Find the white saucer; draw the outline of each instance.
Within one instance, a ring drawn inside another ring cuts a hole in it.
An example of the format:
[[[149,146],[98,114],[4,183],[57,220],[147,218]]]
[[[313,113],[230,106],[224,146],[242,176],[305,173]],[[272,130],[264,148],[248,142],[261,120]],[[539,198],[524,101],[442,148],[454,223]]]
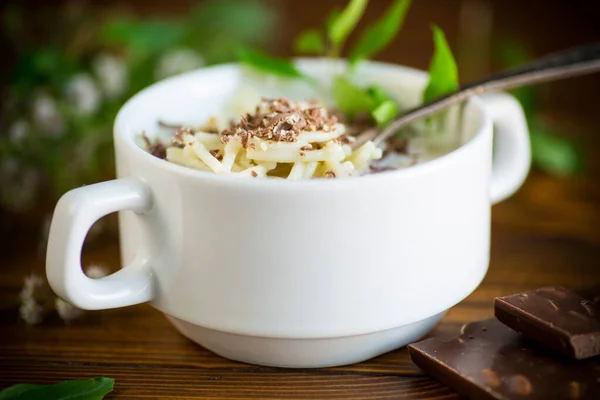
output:
[[[331,367],[358,363],[399,348],[418,340],[430,332],[446,312],[443,312],[428,318],[406,325],[382,331],[362,335],[317,339],[289,339],[249,336],[229,333],[210,329],[183,321],[168,315],[166,316],[183,335],[211,351],[225,358],[246,363],[264,366],[292,368],[314,368]]]

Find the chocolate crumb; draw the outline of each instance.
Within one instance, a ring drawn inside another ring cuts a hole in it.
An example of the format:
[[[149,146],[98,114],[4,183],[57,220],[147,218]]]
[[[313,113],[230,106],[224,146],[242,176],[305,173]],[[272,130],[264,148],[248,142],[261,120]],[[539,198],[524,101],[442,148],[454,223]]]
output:
[[[172,139],[173,144],[181,146],[185,145],[184,140],[184,136],[193,134],[193,132],[191,128],[187,127],[179,127],[175,132]]]
[[[310,146],[303,146],[299,149],[303,151],[309,151],[314,149]]]
[[[307,108],[283,98],[271,99],[263,98],[253,114],[249,113],[242,117],[237,124],[231,124],[229,128],[222,132],[222,136],[233,136],[238,135],[242,137],[243,145],[246,149],[248,140],[254,137],[267,140],[290,142],[295,142],[301,131],[329,131],[338,121],[337,117],[325,108],[311,104]]]
[[[222,161],[223,157],[223,155],[217,150],[212,150],[211,149],[210,154],[214,157],[219,161]]]
[[[386,147],[383,153],[384,157],[392,152],[400,154],[408,154],[409,141],[407,137],[392,136],[386,143]]]
[[[142,134],[142,138],[144,141],[146,146],[146,150],[152,155],[161,159],[166,159],[166,146],[157,139],[151,141],[148,137],[144,131]]]
[[[252,177],[256,177],[258,176],[257,171],[256,173],[253,169],[251,172]]]
[[[245,148],[249,147],[248,146],[250,136],[249,132],[245,131],[244,131],[240,133],[242,147]]]
[[[335,178],[336,176],[336,174],[332,171],[328,171],[325,173],[325,177],[328,178]]]
[[[165,128],[176,129],[178,129],[183,126],[180,124],[167,123],[167,122],[160,120],[158,120],[158,125]]]
[[[370,172],[373,173],[377,173],[387,171],[391,171],[395,169],[391,167],[381,167],[370,165],[369,168]]]
[[[344,145],[353,143],[356,139],[347,135],[342,135],[335,139],[336,143],[338,143]]]
[[[305,152],[301,151],[299,153],[300,156],[305,156]]]

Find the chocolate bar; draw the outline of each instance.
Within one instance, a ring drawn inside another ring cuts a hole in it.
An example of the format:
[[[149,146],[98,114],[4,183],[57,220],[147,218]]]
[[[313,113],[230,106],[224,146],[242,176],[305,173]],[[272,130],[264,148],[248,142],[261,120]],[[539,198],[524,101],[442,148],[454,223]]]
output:
[[[470,323],[463,328],[464,333],[457,338],[446,342],[431,338],[408,346],[409,353],[414,363],[427,373],[462,395],[472,400],[596,400],[600,399],[600,359],[593,359],[578,361],[561,357],[527,340],[521,335],[496,319]]]
[[[582,289],[578,291],[572,291],[559,287],[546,287],[531,292],[512,295],[495,299],[495,315],[501,322],[532,340],[571,358],[582,359],[600,355],[600,304],[593,300],[600,297],[600,287]]]

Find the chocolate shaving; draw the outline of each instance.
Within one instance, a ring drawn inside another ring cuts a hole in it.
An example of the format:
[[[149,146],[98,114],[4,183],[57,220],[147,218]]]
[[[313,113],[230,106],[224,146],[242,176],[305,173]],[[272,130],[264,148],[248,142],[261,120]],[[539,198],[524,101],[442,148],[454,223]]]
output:
[[[274,141],[295,142],[301,131],[319,131],[330,132],[338,122],[337,116],[330,114],[326,108],[310,103],[307,108],[283,98],[269,99],[263,98],[253,114],[248,113],[240,118],[240,122],[230,124],[230,127],[222,132],[223,137],[239,136],[242,141],[242,146],[247,149],[250,139],[254,137]]]
[[[338,144],[345,145],[353,143],[356,139],[347,135],[343,135],[331,140],[335,143]]]
[[[191,128],[187,127],[179,127],[175,132],[173,135],[172,142],[174,145],[179,146],[181,147],[185,145],[184,138],[184,136],[189,134],[193,134],[193,132]]]
[[[146,146],[146,150],[152,155],[161,159],[166,159],[166,146],[157,139],[151,141],[148,137],[145,132],[141,134]]]
[[[177,129],[183,126],[181,124],[177,125],[179,124],[168,123],[161,120],[158,120],[158,125],[165,128],[176,129]]]
[[[409,138],[405,137],[392,136],[386,143],[386,147],[383,153],[383,158],[393,152],[400,154],[408,154]]]
[[[386,166],[387,167],[381,167],[377,166],[369,165],[369,169],[371,173],[377,173],[381,172],[390,171],[394,170],[394,168]]]
[[[212,150],[211,149],[210,154],[214,157],[219,161],[222,161],[223,157],[223,155],[217,150]]]

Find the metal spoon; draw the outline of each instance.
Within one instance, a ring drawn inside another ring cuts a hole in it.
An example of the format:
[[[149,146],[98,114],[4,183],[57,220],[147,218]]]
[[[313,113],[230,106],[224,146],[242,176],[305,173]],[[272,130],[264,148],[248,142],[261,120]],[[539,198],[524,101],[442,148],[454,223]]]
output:
[[[381,130],[365,131],[365,135],[361,134],[353,144],[354,148],[369,140],[373,140],[375,144],[379,145],[401,129],[417,121],[425,118],[447,107],[463,102],[472,96],[481,94],[489,91],[506,90],[524,86],[553,81],[592,73],[600,70],[600,42],[573,48],[545,56],[527,65],[501,72],[460,87],[457,91],[429,102],[407,111]]]

